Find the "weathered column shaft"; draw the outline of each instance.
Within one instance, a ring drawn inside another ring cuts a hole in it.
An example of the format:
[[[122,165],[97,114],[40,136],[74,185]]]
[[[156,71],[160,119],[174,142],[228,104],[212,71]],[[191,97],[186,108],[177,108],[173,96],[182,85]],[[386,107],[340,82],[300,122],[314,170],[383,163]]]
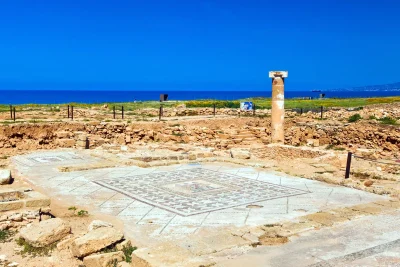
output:
[[[272,79],[272,108],[271,115],[272,121],[271,128],[272,126],[271,135],[271,143],[284,143],[284,78],[287,77],[287,72],[270,72],[270,76]]]

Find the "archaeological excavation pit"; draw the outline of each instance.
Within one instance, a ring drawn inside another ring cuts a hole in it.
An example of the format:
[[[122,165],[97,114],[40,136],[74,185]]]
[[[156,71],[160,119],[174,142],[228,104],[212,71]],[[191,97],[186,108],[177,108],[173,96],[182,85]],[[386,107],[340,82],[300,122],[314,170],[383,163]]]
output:
[[[84,150],[58,150],[17,156],[13,158],[14,167],[26,180],[45,191],[52,197],[65,200],[71,205],[85,207],[93,213],[99,213],[114,216],[123,222],[128,232],[134,237],[144,229],[151,231],[152,235],[178,235],[194,234],[203,229],[230,226],[242,227],[272,224],[325,210],[356,205],[384,199],[385,197],[345,187],[292,176],[277,172],[224,162],[191,162],[172,165],[145,168],[137,166],[107,167],[75,171],[59,172],[64,166],[73,164],[81,166],[101,163],[112,159],[114,163],[127,157],[113,154],[107,156],[97,157]],[[62,160],[48,160],[55,157]]]

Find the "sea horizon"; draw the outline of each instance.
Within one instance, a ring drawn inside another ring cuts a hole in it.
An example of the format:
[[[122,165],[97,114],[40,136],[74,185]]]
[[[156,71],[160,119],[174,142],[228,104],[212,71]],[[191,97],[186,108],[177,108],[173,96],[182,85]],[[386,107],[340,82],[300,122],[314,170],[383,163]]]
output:
[[[144,91],[132,90],[72,90],[0,90],[0,104],[47,104],[82,103],[130,102],[137,101],[159,101],[161,94],[168,94],[168,100],[173,101],[184,101],[205,99],[222,100],[235,100],[251,98],[271,98],[271,90],[215,90],[211,91],[203,90],[148,90]],[[381,97],[400,96],[400,90],[360,90],[356,91],[344,90],[323,90],[315,92],[311,90],[304,91],[285,90],[285,98],[319,98],[321,94],[325,94],[325,98],[362,98]]]

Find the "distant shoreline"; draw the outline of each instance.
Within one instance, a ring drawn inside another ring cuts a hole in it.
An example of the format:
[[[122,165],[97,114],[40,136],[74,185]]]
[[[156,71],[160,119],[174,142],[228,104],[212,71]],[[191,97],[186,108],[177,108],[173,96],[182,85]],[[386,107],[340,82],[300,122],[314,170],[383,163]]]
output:
[[[139,101],[135,102],[131,101],[125,102],[112,102],[90,103],[78,103],[74,102],[53,104],[51,103],[40,104],[30,103],[13,105],[20,109],[25,109],[46,108],[52,110],[58,110],[61,108],[66,108],[68,104],[78,108],[106,107],[111,110],[113,106],[119,107],[124,106],[125,110],[133,110],[147,108],[159,108],[161,104],[166,108],[175,108],[183,104],[188,108],[212,108],[215,104],[217,108],[240,108],[240,101],[252,101],[256,107],[256,109],[271,109],[271,98],[246,98],[248,99],[224,100],[200,99],[194,100],[175,100],[163,102],[155,101]],[[362,107],[375,104],[383,104],[400,103],[400,96],[392,96],[388,97],[355,98],[328,98],[308,100],[298,99],[285,99],[285,108],[288,109],[297,108],[312,109],[322,107],[341,107],[345,108]],[[9,112],[9,104],[0,104],[0,112]]]
[[[16,105],[25,104],[51,104],[80,103],[84,104],[107,103],[113,102],[118,103],[140,101],[140,102],[153,101],[159,101],[161,94],[169,94],[168,100],[177,101],[203,100],[207,99],[211,100],[232,101],[240,99],[263,98],[271,98],[271,90],[259,91],[253,91],[249,90],[243,91],[171,91],[167,90],[151,91],[84,91],[62,90],[51,91],[45,90],[17,90],[0,90],[0,104],[12,104]],[[320,94],[325,94],[326,98],[336,99],[386,97],[393,97],[400,96],[400,91],[395,90],[387,91],[324,91],[320,92],[304,91],[291,91],[287,90],[285,93],[285,99],[304,98],[319,98]]]

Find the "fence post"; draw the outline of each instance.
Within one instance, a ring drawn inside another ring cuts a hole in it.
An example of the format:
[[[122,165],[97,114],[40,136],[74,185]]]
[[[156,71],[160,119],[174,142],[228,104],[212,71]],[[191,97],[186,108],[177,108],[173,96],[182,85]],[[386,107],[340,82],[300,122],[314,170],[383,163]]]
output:
[[[162,114],[162,106],[160,103],[159,114],[159,120],[161,120]]]
[[[71,106],[71,120],[73,120],[73,109],[74,111],[72,104]]]
[[[115,110],[115,106],[113,106],[113,119],[115,119],[116,114]]]
[[[70,118],[70,106],[68,104],[68,118]]]
[[[300,115],[304,114],[303,113],[303,108],[301,108],[300,111]]]
[[[12,120],[13,118],[13,112],[12,105],[10,105],[10,114]]]
[[[13,118],[15,122],[16,118],[16,110],[14,106],[13,111],[13,116],[15,118]]]
[[[122,119],[124,119],[124,106],[122,106]]]
[[[323,107],[322,105],[320,109],[321,109],[320,113],[321,111],[321,119],[323,119]]]
[[[256,109],[256,105],[254,103],[253,105],[253,116],[255,116]]]
[[[215,118],[216,112],[216,105],[214,102],[213,107],[213,114]]]
[[[345,175],[345,179],[348,179],[350,175],[351,161],[352,156],[352,152],[348,152],[347,161]]]
[[[90,145],[88,137],[86,137],[85,144],[85,149],[89,149]]]

